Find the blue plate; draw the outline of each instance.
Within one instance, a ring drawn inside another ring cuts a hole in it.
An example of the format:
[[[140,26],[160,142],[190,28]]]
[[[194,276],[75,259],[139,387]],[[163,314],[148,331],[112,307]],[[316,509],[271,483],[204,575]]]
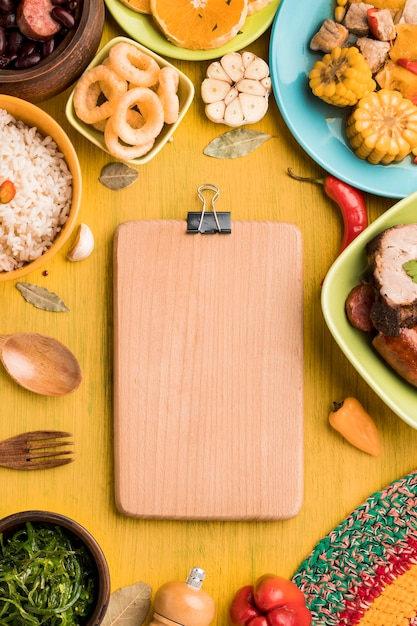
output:
[[[381,196],[393,198],[403,198],[417,190],[417,165],[413,164],[411,157],[405,158],[402,162],[385,166],[373,165],[356,157],[350,148],[344,135],[344,126],[347,110],[328,105],[312,94],[308,82],[308,75],[316,60],[321,58],[321,54],[310,51],[309,42],[326,18],[332,18],[335,3],[324,0],[297,0],[296,8],[293,0],[282,0],[273,23],[270,44],[270,66],[273,89],[278,106],[289,129],[302,147],[324,170],[362,190]]]

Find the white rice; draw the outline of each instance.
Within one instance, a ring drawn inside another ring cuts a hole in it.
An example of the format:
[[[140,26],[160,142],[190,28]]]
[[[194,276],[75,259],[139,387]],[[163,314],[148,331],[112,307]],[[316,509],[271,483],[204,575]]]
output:
[[[49,136],[45,137],[39,133],[36,127],[30,127],[10,115],[7,111],[0,108],[0,184],[5,180],[12,181],[16,189],[16,196],[8,203],[0,204],[0,271],[10,271],[18,268],[42,255],[51,245],[55,237],[67,220],[71,205],[72,193],[72,176],[63,155],[59,150],[54,140]]]

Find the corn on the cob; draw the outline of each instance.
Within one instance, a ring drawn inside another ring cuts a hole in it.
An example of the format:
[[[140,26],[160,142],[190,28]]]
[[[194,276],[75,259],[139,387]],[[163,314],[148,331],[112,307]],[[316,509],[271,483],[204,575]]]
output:
[[[312,92],[318,97],[328,103],[340,107],[353,106],[364,96],[376,88],[376,84],[372,77],[371,71],[365,59],[356,47],[344,48],[336,47],[329,53],[324,55],[322,59],[316,62],[309,74],[309,82]]]
[[[417,149],[417,107],[409,99],[403,98],[400,92],[382,89],[380,91],[369,94],[360,100],[347,120],[346,135],[355,154],[360,158],[374,164],[387,164],[404,159],[409,154]]]

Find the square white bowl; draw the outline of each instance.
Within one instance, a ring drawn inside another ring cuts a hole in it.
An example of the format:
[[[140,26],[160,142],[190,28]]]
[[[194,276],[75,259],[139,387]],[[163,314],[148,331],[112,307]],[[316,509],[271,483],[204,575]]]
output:
[[[138,166],[151,160],[164,146],[168,142],[183,119],[193,100],[195,91],[194,86],[190,79],[173,65],[158,55],[131,39],[124,37],[116,37],[109,41],[94,58],[91,63],[87,66],[86,70],[101,64],[108,55],[111,48],[116,44],[121,42],[128,43],[134,46],[142,52],[153,58],[161,68],[167,66],[174,67],[177,71],[179,75],[178,98],[179,96],[179,115],[177,121],[172,124],[165,124],[161,132],[156,139],[154,144],[150,151],[141,157],[125,161]],[[91,125],[87,124],[80,120],[76,114],[73,101],[74,97],[74,89],[70,95],[66,105],[65,113],[70,124],[82,135],[95,145],[107,153],[110,154],[104,141],[104,134],[96,129]]]

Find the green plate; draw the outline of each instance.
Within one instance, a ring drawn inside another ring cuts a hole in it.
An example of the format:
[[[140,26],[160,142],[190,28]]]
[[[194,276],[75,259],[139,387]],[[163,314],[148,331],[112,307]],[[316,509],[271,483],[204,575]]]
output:
[[[345,312],[345,300],[351,289],[360,282],[360,278],[367,267],[365,248],[366,243],[382,231],[394,225],[417,222],[417,191],[400,201],[376,220],[351,243],[335,261],[328,272],[322,287],[321,302],[323,314],[328,327],[336,342],[357,371],[388,407],[413,428],[417,428],[417,389],[405,381],[386,364],[374,349],[367,334],[354,328],[347,319]]]
[[[272,22],[281,0],[274,0],[263,9],[247,18],[239,34],[234,37],[228,44],[219,48],[208,50],[190,50],[176,46],[168,41],[158,29],[151,16],[138,13],[121,4],[120,0],[105,0],[106,7],[120,27],[136,41],[161,55],[177,59],[195,61],[215,59],[227,53],[243,49],[262,35]]]

